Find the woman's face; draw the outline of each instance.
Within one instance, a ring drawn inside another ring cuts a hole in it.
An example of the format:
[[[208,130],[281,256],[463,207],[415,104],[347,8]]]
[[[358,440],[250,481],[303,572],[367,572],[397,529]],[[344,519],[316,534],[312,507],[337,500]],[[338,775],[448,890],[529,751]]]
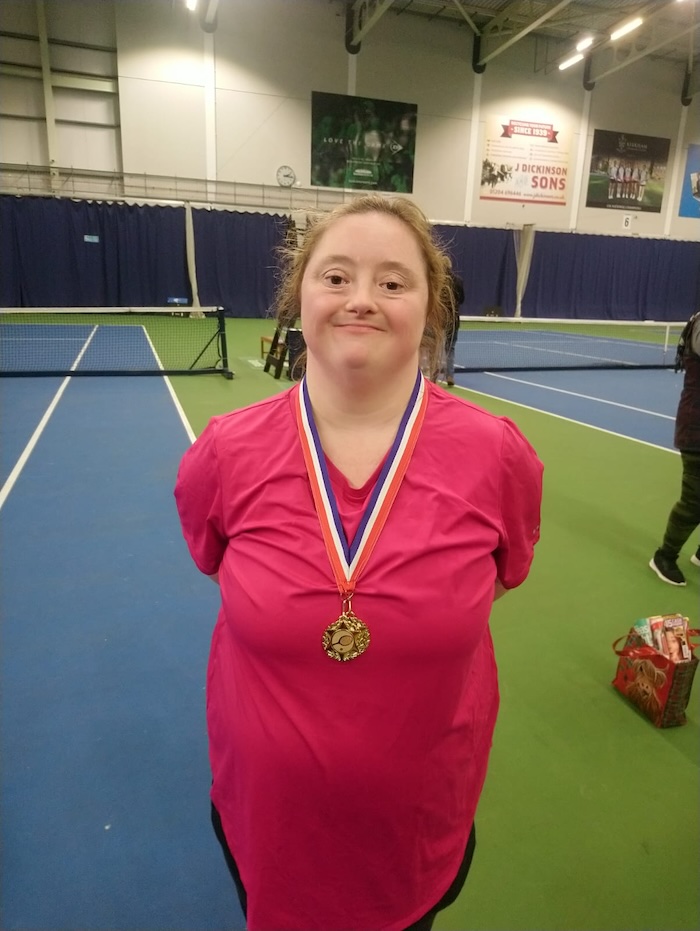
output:
[[[414,234],[402,221],[382,213],[366,213],[347,216],[335,222],[323,235],[315,247],[303,277],[301,287],[301,322],[310,363],[317,362],[336,371],[347,369],[390,374],[401,368],[418,366],[419,352],[427,315],[428,286],[425,262]]]

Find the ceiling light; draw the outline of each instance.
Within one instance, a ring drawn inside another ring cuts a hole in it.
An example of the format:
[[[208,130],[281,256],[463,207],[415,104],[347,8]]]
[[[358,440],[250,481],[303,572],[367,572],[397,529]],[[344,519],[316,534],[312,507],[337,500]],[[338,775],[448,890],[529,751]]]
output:
[[[642,24],[643,20],[641,17],[637,17],[613,32],[610,36],[612,42],[625,35],[637,28]]]
[[[580,61],[584,58],[583,54],[578,53],[567,59],[558,65],[559,70],[564,70],[567,68]]]
[[[187,9],[191,11],[195,11],[197,6],[197,0],[186,0],[186,5]]]
[[[583,39],[576,44],[576,48],[577,52],[581,52],[588,48],[592,45],[593,41],[593,37],[588,37]]]

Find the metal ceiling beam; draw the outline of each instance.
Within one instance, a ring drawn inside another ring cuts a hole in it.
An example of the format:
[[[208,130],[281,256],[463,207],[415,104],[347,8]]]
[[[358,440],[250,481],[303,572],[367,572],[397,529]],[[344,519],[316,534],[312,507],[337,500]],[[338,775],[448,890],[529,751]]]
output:
[[[204,21],[207,25],[211,25],[215,22],[218,8],[219,4],[219,0],[209,0],[206,11],[204,17]]]
[[[50,83],[52,87],[59,87],[114,94],[118,93],[118,83],[116,78],[80,75],[66,72],[64,73],[50,72]],[[28,79],[43,79],[42,70],[36,67],[6,63],[0,63],[0,74]]]
[[[534,30],[552,18],[561,10],[570,5],[573,0],[561,0],[550,9],[518,30],[508,39],[485,55],[481,55],[477,64],[481,67]],[[491,20],[482,33],[482,41],[489,38],[489,34],[499,29],[511,16],[514,11],[519,11],[523,8],[520,2],[512,4],[498,16]]]
[[[644,21],[640,32],[630,33],[629,40],[638,42],[644,35],[645,30],[649,32],[650,40],[646,46],[628,55],[622,60],[617,60],[609,67],[600,61],[603,53],[612,49],[613,55],[617,49],[625,47],[624,43],[620,45],[606,38],[593,45],[588,54],[586,62],[586,77],[584,83],[588,81],[592,84],[651,54],[688,36],[689,51],[687,69],[689,73],[693,71],[693,35],[700,26],[700,21],[695,20],[694,3],[688,5],[688,24],[684,27],[676,30],[668,29],[664,31],[661,24],[655,21],[666,12],[674,11],[674,19],[683,11],[676,0],[671,0],[661,6],[654,8],[647,6],[627,16],[627,21],[635,15],[641,15]]]
[[[354,0],[349,7],[347,12],[348,26],[346,33],[346,47],[348,51],[352,48],[359,50],[360,44],[362,40],[390,7],[394,0]]]
[[[200,12],[199,21],[201,29],[208,33],[212,33],[216,30],[218,23],[217,17],[219,0],[206,0]]]
[[[700,21],[675,33],[666,37],[654,41],[642,50],[627,56],[623,61],[619,61],[610,67],[604,67],[604,70],[598,71],[595,70],[595,59],[591,58],[590,80],[597,82],[623,68],[643,58],[664,47],[681,39],[687,35],[691,34],[700,28]],[[610,47],[608,42],[605,47]]]
[[[690,18],[688,26],[671,32],[668,26],[662,34],[663,24],[655,22],[661,15],[672,11],[676,24],[682,9],[676,0],[671,0],[660,6],[645,6],[637,9],[615,24],[617,26],[639,15],[643,17],[643,23],[639,30],[632,33],[620,43],[610,41],[610,27],[606,29],[606,35],[600,36],[600,28],[595,26],[589,31],[598,32],[600,37],[585,54],[583,85],[588,90],[592,90],[596,81],[666,46],[676,42],[685,35],[689,35],[688,59],[687,70],[693,72],[693,31],[698,27],[694,22],[694,15],[692,3],[688,8]],[[646,31],[650,36],[649,44],[608,68],[602,56],[607,52],[614,52],[619,48],[623,48],[631,42],[638,44],[645,35]],[[547,75],[574,53],[573,40],[568,48],[554,58],[545,62],[544,71]],[[559,49],[564,44],[559,43]]]
[[[480,35],[481,33],[478,27],[471,18],[460,2],[460,0],[453,0],[453,3],[457,8],[472,30],[475,35]]]

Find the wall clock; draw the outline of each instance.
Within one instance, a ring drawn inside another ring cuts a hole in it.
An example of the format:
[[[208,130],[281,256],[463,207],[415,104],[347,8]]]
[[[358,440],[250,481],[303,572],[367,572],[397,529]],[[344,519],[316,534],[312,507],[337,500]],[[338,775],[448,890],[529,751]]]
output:
[[[276,175],[276,179],[279,185],[285,187],[289,187],[294,185],[296,181],[296,175],[294,171],[290,166],[282,165],[277,170]]]

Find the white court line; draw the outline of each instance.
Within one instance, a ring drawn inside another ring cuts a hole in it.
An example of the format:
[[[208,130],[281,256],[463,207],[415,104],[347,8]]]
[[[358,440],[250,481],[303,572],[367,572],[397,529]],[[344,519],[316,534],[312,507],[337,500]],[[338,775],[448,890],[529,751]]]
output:
[[[560,415],[535,407],[477,390],[456,385],[460,389],[471,393],[476,394],[509,404],[547,416],[613,436],[653,448],[679,455],[679,451],[623,434]]]
[[[64,379],[53,398],[4,484],[0,490],[0,508],[1,510],[9,494],[20,475],[55,409],[71,379],[69,374]],[[86,340],[70,369],[71,372],[75,371],[94,336],[99,326],[95,325]]]
[[[568,390],[545,385],[523,379],[492,372],[484,372],[489,376],[539,388],[580,398],[645,414],[669,420],[674,421],[675,417],[620,403]]]
[[[196,436],[181,405],[168,376],[162,375],[163,379],[178,414],[191,444],[195,442]],[[143,332],[159,368],[163,371],[164,367],[145,327],[142,325]]]
[[[628,366],[633,367],[643,363],[622,361],[617,358],[610,358],[608,357],[583,353],[566,351],[557,347],[550,349],[539,345],[524,343],[518,343],[511,341],[501,341],[494,339],[489,342],[489,345],[498,345],[506,347],[506,349],[513,347],[518,348],[523,348],[533,352],[549,353],[550,355],[565,356],[593,360],[598,362],[617,363],[623,366]]]

